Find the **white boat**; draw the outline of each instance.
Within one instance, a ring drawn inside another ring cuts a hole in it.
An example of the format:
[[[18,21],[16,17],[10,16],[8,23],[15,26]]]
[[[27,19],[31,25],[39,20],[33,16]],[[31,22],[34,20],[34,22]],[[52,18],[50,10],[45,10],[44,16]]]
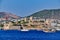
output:
[[[53,29],[49,30],[50,29],[46,30],[43,30],[43,32],[55,32],[57,30]]]
[[[60,28],[56,28],[57,31],[60,31]]]
[[[21,29],[21,31],[30,31],[27,29]]]
[[[60,29],[55,29],[58,31],[60,31]]]

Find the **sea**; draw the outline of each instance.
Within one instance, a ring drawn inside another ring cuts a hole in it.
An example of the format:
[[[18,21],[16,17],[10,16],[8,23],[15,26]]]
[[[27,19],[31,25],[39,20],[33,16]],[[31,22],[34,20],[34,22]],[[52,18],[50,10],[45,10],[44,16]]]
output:
[[[60,31],[52,32],[47,32],[49,33],[46,32],[34,30],[26,31],[13,30],[0,30],[0,40],[60,40]]]

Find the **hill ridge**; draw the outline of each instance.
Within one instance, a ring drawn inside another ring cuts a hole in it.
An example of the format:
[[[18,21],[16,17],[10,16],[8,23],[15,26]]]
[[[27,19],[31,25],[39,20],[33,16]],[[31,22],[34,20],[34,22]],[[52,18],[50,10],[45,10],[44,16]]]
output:
[[[60,9],[45,9],[43,10],[42,10],[32,14],[33,15],[27,16],[30,17],[31,16],[36,17],[47,18],[53,18],[51,17],[55,18],[59,18],[60,20]]]

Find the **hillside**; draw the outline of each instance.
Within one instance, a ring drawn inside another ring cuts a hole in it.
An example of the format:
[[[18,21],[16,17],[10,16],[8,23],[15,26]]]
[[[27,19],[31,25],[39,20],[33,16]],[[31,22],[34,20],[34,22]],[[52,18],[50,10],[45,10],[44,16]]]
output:
[[[30,17],[31,16],[36,17],[47,18],[59,18],[60,20],[60,9],[53,9],[49,10],[45,10],[39,11],[35,13],[31,14],[33,15],[27,16]]]
[[[19,18],[21,17],[15,15],[11,13],[4,12],[0,12],[0,18],[7,18],[5,17],[12,18],[16,18],[14,19]]]

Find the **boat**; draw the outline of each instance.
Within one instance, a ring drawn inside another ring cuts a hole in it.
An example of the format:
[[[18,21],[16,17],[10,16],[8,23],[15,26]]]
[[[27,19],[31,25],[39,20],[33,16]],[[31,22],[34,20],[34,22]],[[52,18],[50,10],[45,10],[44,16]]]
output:
[[[57,30],[53,29],[47,29],[43,30],[43,32],[55,32]]]
[[[21,31],[30,31],[27,29],[21,29]]]
[[[56,28],[57,31],[60,31],[60,28]]]

